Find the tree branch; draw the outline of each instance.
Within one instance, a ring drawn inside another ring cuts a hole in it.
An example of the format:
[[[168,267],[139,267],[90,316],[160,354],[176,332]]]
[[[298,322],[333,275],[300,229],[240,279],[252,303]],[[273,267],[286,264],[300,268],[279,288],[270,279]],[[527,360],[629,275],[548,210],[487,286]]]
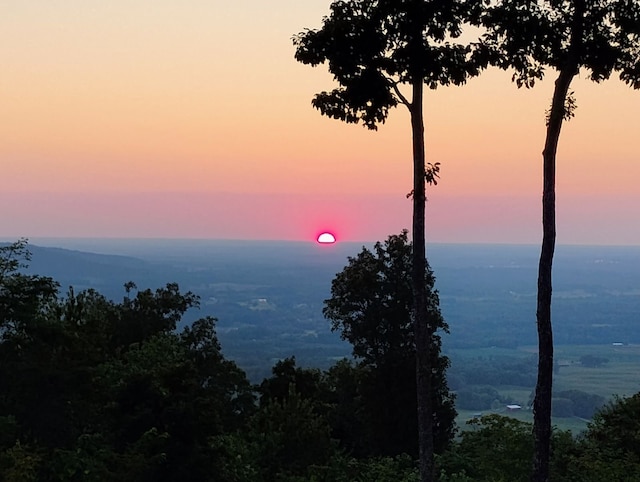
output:
[[[409,108],[411,108],[411,104],[408,100],[402,93],[398,87],[398,82],[395,81],[389,78],[387,78],[389,84],[393,89],[397,97],[399,98],[400,102]]]

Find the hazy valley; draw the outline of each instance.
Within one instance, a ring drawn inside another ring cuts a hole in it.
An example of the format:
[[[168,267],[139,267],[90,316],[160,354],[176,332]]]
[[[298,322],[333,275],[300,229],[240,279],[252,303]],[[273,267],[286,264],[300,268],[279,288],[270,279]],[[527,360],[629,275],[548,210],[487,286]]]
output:
[[[294,355],[300,366],[327,368],[337,360],[350,355],[350,346],[330,331],[329,323],[322,316],[323,301],[329,294],[331,280],[345,265],[348,257],[358,253],[363,245],[351,242],[322,247],[312,243],[184,240],[138,240],[45,239],[32,241],[31,271],[60,281],[62,293],[72,286],[75,291],[92,288],[118,301],[125,295],[124,282],[134,281],[140,289],[161,287],[170,282],[178,282],[182,291],[192,291],[200,297],[200,309],[188,312],[185,323],[210,314],[218,319],[217,330],[224,355],[236,361],[255,383],[270,375],[271,366],[278,360]],[[428,255],[437,280],[442,312],[450,328],[450,334],[443,336],[443,350],[453,361],[448,373],[450,387],[458,393],[457,403],[461,421],[483,410],[503,411],[506,404],[528,405],[536,374],[535,291],[538,248],[534,246],[496,245],[435,245],[428,246]],[[607,399],[613,394],[628,395],[635,393],[640,385],[640,330],[636,329],[640,311],[640,248],[622,247],[561,246],[557,249],[553,308],[557,363],[555,393],[577,390]],[[585,423],[581,416],[556,419],[561,425],[581,429]],[[585,355],[607,360],[594,368],[580,363]],[[524,411],[515,415],[526,419],[531,415]]]

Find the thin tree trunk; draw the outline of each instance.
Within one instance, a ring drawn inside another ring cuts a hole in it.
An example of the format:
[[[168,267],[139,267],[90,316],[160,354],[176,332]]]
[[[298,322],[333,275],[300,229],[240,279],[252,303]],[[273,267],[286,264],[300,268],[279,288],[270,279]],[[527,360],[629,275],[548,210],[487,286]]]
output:
[[[553,339],[551,319],[552,281],[552,267],[556,234],[555,209],[555,170],[557,146],[563,121],[564,103],[572,76],[568,78],[561,73],[556,83],[543,156],[543,196],[542,201],[543,235],[538,274],[537,309],[536,313],[538,337],[538,369],[536,389],[533,407],[534,417],[534,465],[532,480],[538,482],[548,481],[549,477],[551,422],[552,383],[553,365]]]
[[[433,433],[432,385],[430,348],[431,332],[427,317],[425,283],[426,260],[425,243],[425,160],[423,106],[423,82],[419,79],[413,82],[413,97],[410,110],[412,128],[414,177],[413,200],[413,224],[412,228],[413,252],[412,282],[414,302],[413,309],[416,352],[416,371],[418,418],[419,455],[420,477],[421,482],[429,482],[434,480]]]
[[[551,430],[552,385],[553,379],[553,335],[551,317],[552,287],[552,267],[556,237],[556,210],[555,199],[556,155],[562,125],[566,115],[565,107],[570,85],[579,69],[579,57],[582,40],[583,18],[585,6],[583,0],[576,0],[573,21],[571,42],[567,63],[560,72],[555,84],[551,109],[549,115],[543,157],[543,186],[542,209],[543,238],[539,263],[538,278],[537,307],[536,313],[538,337],[538,373],[533,407],[534,417],[533,433],[534,437],[534,456],[531,480],[535,482],[547,482],[549,478]]]

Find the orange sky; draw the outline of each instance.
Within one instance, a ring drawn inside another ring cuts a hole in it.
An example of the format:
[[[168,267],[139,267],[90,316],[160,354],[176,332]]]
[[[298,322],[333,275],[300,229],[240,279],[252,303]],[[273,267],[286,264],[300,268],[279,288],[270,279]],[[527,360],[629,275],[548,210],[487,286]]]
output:
[[[322,227],[336,229],[339,239],[365,241],[381,239],[410,225],[411,205],[404,197],[411,187],[410,119],[400,107],[377,133],[322,117],[309,106],[313,93],[331,88],[331,80],[323,66],[315,69],[295,63],[290,36],[306,27],[318,27],[331,2],[315,0],[223,1],[69,0],[62,2],[35,0],[28,2],[4,2],[0,7],[0,236],[201,237],[210,238],[307,239]],[[448,242],[539,242],[541,174],[544,116],[553,88],[553,73],[532,91],[516,90],[508,73],[489,71],[467,85],[427,92],[425,105],[428,160],[442,162],[442,181],[429,194],[427,239]],[[640,172],[640,95],[614,79],[597,86],[579,78],[573,86],[579,105],[575,119],[564,126],[558,156],[558,241],[566,243],[640,244],[638,215]]]

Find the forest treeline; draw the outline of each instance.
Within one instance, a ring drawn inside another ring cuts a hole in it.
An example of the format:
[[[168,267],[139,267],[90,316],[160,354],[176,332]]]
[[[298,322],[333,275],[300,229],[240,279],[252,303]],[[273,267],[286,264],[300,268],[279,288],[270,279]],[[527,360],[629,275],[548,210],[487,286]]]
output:
[[[297,366],[294,356],[275,362],[271,376],[252,386],[241,368],[224,356],[216,335],[216,319],[205,316],[179,331],[175,328],[187,310],[198,307],[198,297],[172,283],[153,291],[125,283],[123,300],[115,303],[93,290],[62,293],[52,278],[24,274],[22,268],[29,258],[25,241],[0,247],[0,480],[5,481],[378,481],[418,481],[415,385],[411,323],[379,325],[395,317],[407,318],[411,291],[406,272],[412,262],[405,232],[354,256],[332,284],[332,297],[325,302],[325,315],[353,346],[354,358],[337,361],[328,371]],[[495,415],[474,419],[468,431],[455,428],[455,393],[449,390],[446,374],[448,359],[438,353],[434,360],[439,368],[435,384],[436,469],[442,481],[496,480],[527,481],[533,449],[530,424]],[[636,480],[640,477],[640,395],[613,401],[596,414],[586,433],[576,439],[569,432],[553,432],[552,479],[570,481]],[[432,271],[427,270],[433,310],[439,312]]]

